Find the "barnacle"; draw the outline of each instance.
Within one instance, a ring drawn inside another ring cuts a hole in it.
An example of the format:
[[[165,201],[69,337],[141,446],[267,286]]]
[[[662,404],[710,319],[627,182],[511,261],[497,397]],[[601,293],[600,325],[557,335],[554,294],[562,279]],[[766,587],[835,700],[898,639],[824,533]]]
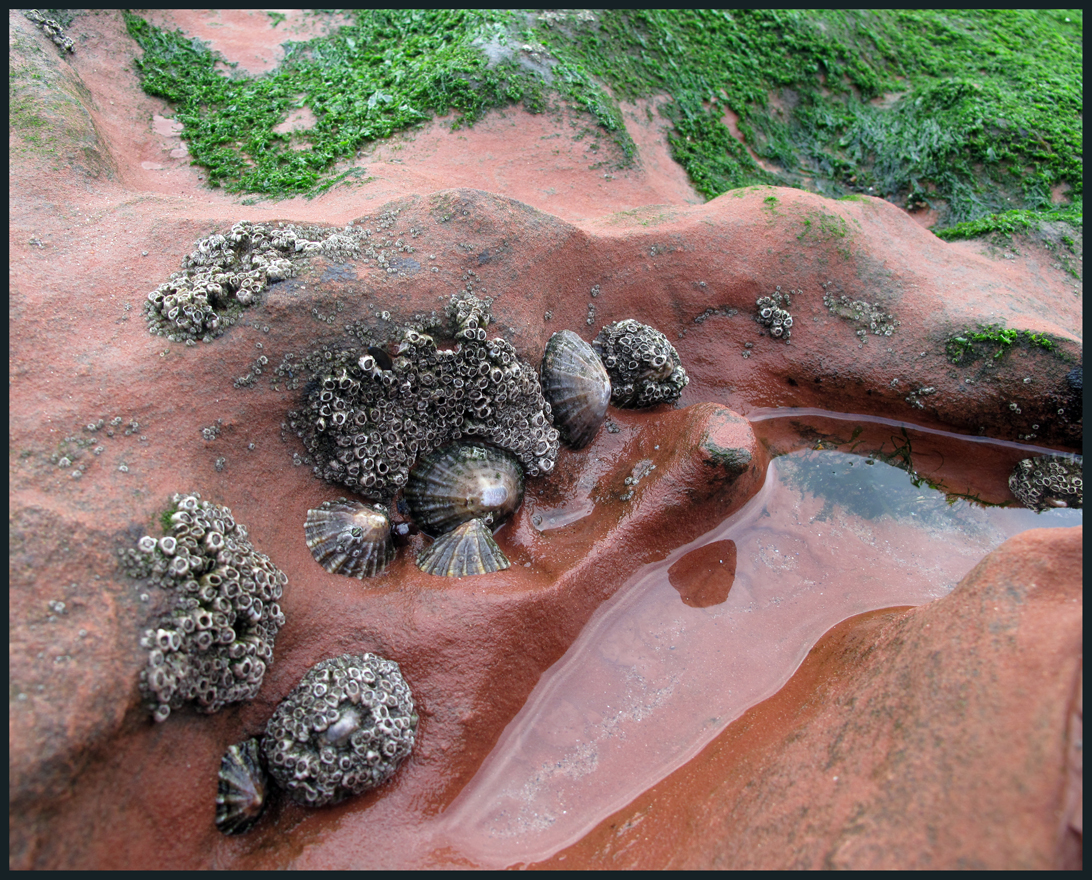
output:
[[[676,350],[662,333],[631,318],[603,327],[592,344],[593,349],[599,356],[610,378],[611,386],[611,402],[620,407],[639,408],[676,401],[689,381]]]
[[[243,221],[234,225],[227,234],[214,234],[196,243],[195,248],[183,262],[182,270],[173,274],[148,295],[144,310],[150,332],[177,341],[202,339],[206,341],[221,335],[240,310],[256,303],[268,284],[295,276],[301,261],[318,254],[339,262],[358,254],[367,234],[351,224],[342,230],[286,225],[255,224]]]
[[[1083,460],[1081,456],[1044,456],[1034,459],[1023,459],[1018,463],[1009,479],[1009,487],[1013,494],[1024,506],[1039,512],[1049,509],[1061,507],[1081,509],[1083,502]]]
[[[452,299],[458,345],[452,350],[439,349],[433,337],[413,327],[405,328],[397,345],[388,353],[375,346],[334,352],[304,393],[301,409],[289,415],[291,423],[315,461],[315,475],[386,503],[407,483],[409,471],[418,457],[463,437],[481,440],[512,453],[530,477],[552,472],[558,452],[558,431],[550,425],[551,409],[544,398],[536,370],[519,358],[513,346],[501,339],[486,339],[487,302],[465,296]]]
[[[202,501],[197,493],[173,495],[175,510],[170,519],[171,533],[157,540],[147,535],[138,542],[138,549],[129,551],[130,573],[150,579],[174,594],[174,609],[143,634],[140,645],[149,650],[147,665],[140,673],[140,689],[156,721],[164,721],[173,710],[192,700],[200,713],[214,713],[230,703],[251,699],[258,693],[267,667],[273,663],[273,643],[285,618],[278,604],[288,578],[250,544],[245,526],[236,522],[228,508]]]
[[[278,705],[266,727],[262,747],[270,774],[295,802],[307,806],[320,806],[337,802],[386,782],[413,748],[418,720],[411,693],[396,663],[369,653],[361,655],[344,655],[320,662],[307,672],[297,687]]]
[[[42,14],[42,10],[31,9],[23,11],[24,16],[37,25],[57,47],[70,53],[74,52],[74,41],[65,34],[63,27],[59,22]]]
[[[791,329],[793,325],[793,319],[787,307],[791,304],[788,294],[783,294],[779,285],[775,292],[770,296],[761,297],[756,300],[757,316],[758,322],[769,329],[771,336],[788,341],[791,336]]]
[[[863,337],[865,329],[878,336],[891,336],[900,325],[900,321],[893,315],[883,310],[880,305],[862,300],[853,300],[844,294],[837,296],[831,293],[825,293],[823,297],[824,304],[832,315],[836,315],[861,325],[861,330],[857,331],[859,337]]]

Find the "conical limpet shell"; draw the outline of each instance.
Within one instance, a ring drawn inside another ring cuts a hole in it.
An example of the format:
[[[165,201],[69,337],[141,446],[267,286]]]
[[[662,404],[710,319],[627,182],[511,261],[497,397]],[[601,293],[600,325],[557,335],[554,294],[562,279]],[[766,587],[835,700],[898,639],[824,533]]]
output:
[[[257,822],[266,807],[268,786],[268,778],[261,761],[257,738],[252,738],[243,742],[230,746],[222,758],[216,800],[216,826],[222,833],[231,835],[245,833]]]
[[[563,440],[574,448],[581,448],[590,442],[604,421],[611,394],[610,378],[602,362],[590,344],[570,330],[563,330],[553,334],[546,347],[541,370],[541,378],[544,394],[552,409],[555,424]]]
[[[360,579],[378,574],[387,568],[395,555],[389,518],[381,507],[342,500],[324,502],[320,508],[309,510],[304,526],[306,542],[314,557],[327,571]]]
[[[490,526],[496,527],[517,509],[522,500],[524,488],[523,473],[518,461],[509,453],[483,443],[469,442],[456,442],[421,458],[411,471],[405,490],[405,499],[413,517],[422,530],[433,536],[441,534],[470,519],[481,518]]]
[[[481,519],[471,519],[436,539],[434,543],[417,557],[417,566],[426,573],[438,576],[457,577],[470,576],[489,573],[510,568],[510,562],[493,539],[489,529]]]

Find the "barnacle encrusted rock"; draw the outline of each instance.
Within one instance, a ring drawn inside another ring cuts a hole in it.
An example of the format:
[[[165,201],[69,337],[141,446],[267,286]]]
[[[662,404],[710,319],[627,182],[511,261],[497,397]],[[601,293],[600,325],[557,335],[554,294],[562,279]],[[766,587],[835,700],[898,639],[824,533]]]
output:
[[[198,493],[174,495],[170,533],[158,539],[145,535],[136,549],[123,552],[123,566],[135,577],[146,578],[175,594],[174,609],[141,637],[141,646],[149,650],[147,665],[140,675],[140,689],[156,721],[164,721],[172,710],[192,700],[200,713],[213,713],[231,703],[252,699],[260,688],[266,668],[273,663],[273,644],[284,617],[278,603],[288,579],[265,555],[253,549],[244,526],[236,522],[228,508],[202,501]]]
[[[439,349],[431,336],[408,327],[390,355],[374,347],[367,352],[351,348],[333,354],[323,372],[306,388],[302,408],[290,414],[290,423],[316,462],[314,473],[319,477],[381,501],[388,501],[404,486],[416,458],[462,437],[481,439],[514,454],[530,477],[552,472],[558,452],[558,432],[551,424],[551,409],[543,396],[536,369],[520,359],[512,345],[501,339],[485,340],[489,303],[476,298],[452,297],[457,345],[453,350]]]
[[[270,774],[295,802],[307,806],[332,804],[386,782],[414,746],[418,718],[409,688],[396,663],[367,652],[362,655],[344,655],[317,663],[278,706],[267,725],[262,745]]]
[[[1033,459],[1022,459],[1017,465],[1009,479],[1009,487],[1013,494],[1024,506],[1040,512],[1046,510],[1061,507],[1081,509],[1083,502],[1083,459],[1079,456],[1045,456]]]
[[[642,408],[676,401],[689,380],[677,352],[662,332],[632,319],[626,319],[603,327],[591,345],[600,357],[611,381],[611,402],[617,406],[627,408]]]
[[[42,11],[37,9],[23,10],[24,16],[38,26],[59,49],[74,54],[74,41],[65,34],[63,27],[59,22],[44,15]]]
[[[227,234],[214,234],[196,243],[194,250],[184,259],[182,268],[148,295],[144,309],[150,332],[178,342],[192,340],[210,341],[224,332],[243,308],[256,303],[268,284],[295,276],[302,261],[315,256],[323,256],[335,261],[343,261],[359,253],[370,232],[351,224],[340,230],[289,224],[258,224],[242,221],[234,225]]]
[[[836,296],[832,293],[825,293],[823,297],[824,304],[832,315],[836,315],[861,325],[855,334],[863,340],[869,331],[877,336],[891,336],[898,327],[900,323],[895,316],[883,310],[880,305],[861,300],[854,300],[843,294]]]
[[[791,328],[793,324],[793,319],[788,309],[791,304],[790,293],[783,293],[778,285],[773,295],[761,297],[756,300],[756,305],[758,312],[758,322],[769,329],[772,336],[788,341],[791,336]]]

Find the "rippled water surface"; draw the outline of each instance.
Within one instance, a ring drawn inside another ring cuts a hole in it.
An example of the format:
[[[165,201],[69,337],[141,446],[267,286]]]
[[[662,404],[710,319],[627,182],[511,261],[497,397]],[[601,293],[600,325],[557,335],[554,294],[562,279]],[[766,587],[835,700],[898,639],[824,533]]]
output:
[[[487,866],[502,867],[544,858],[578,839],[598,823],[691,758],[744,711],[779,690],[822,635],[841,620],[872,609],[921,604],[945,595],[990,551],[1015,534],[1031,528],[1081,525],[1081,511],[1054,510],[1041,514],[1018,508],[987,507],[946,495],[883,460],[819,448],[792,452],[774,459],[761,492],[716,529],[638,572],[596,613],[567,653],[546,673],[477,774],[440,821],[453,846]],[[990,446],[973,437],[977,454],[989,455]],[[546,528],[565,528],[560,517]]]

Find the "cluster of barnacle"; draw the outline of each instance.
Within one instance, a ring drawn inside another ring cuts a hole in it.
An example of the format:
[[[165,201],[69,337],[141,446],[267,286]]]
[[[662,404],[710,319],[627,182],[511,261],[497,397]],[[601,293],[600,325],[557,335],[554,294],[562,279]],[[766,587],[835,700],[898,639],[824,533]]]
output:
[[[1009,479],[1009,487],[1013,494],[1025,507],[1041,512],[1048,509],[1066,507],[1081,510],[1083,502],[1083,477],[1082,456],[1044,456],[1033,459],[1023,459],[1018,463]]]
[[[676,401],[689,380],[677,352],[663,333],[632,319],[626,319],[603,327],[593,342],[592,347],[601,360],[609,376],[611,385],[611,402],[622,408],[643,408]]]
[[[431,337],[414,328],[405,330],[393,358],[373,346],[353,364],[354,350],[333,356],[306,395],[302,412],[291,413],[292,424],[318,463],[315,474],[387,503],[402,489],[410,516],[436,541],[416,558],[425,573],[458,577],[502,570],[511,565],[490,534],[520,505],[525,472],[532,476],[552,470],[559,436],[576,449],[589,443],[602,424],[615,387],[624,406],[645,406],[676,399],[688,380],[674,349],[661,333],[630,319],[604,328],[600,336],[606,359],[571,330],[554,334],[545,348],[541,378],[501,340],[485,341],[490,302],[469,294],[452,297],[449,309],[459,347],[451,352],[439,351]],[[390,522],[382,506],[337,499],[308,512],[303,531],[313,557],[330,572],[361,578],[382,572],[394,557]]]
[[[74,53],[74,41],[65,34],[62,25],[55,20],[44,15],[40,9],[24,10],[24,16],[37,25],[51,40],[59,48],[70,53]]]
[[[388,501],[406,484],[409,470],[416,458],[463,436],[473,436],[513,453],[530,476],[551,473],[558,453],[558,432],[550,424],[551,413],[533,367],[520,360],[512,345],[500,339],[485,340],[485,327],[489,319],[488,302],[471,297],[453,298],[455,337],[460,343],[454,350],[440,350],[432,336],[407,327],[391,355],[374,346],[364,353],[350,348],[332,357],[327,368],[308,388],[301,410],[290,414],[290,422],[316,463],[315,475],[381,501]]]
[[[862,300],[852,300],[846,295],[835,296],[826,292],[822,300],[832,315],[838,315],[860,324],[862,328],[855,332],[863,341],[868,331],[879,336],[891,336],[900,323],[893,315],[882,310],[878,304],[871,304]]]
[[[396,663],[368,653],[361,656],[345,655],[320,662],[307,673],[297,687],[280,703],[267,724],[262,743],[269,770],[275,781],[298,803],[308,806],[318,806],[337,802],[384,783],[413,748],[417,724],[412,695]]]
[[[791,336],[791,328],[793,324],[793,319],[787,307],[791,306],[791,292],[783,293],[778,285],[773,295],[760,297],[756,301],[756,306],[758,310],[758,322],[769,329],[771,336],[788,341]]]
[[[137,551],[129,550],[123,562],[134,576],[148,578],[174,593],[174,609],[141,637],[141,646],[149,650],[147,666],[140,674],[140,688],[156,721],[164,721],[173,709],[193,700],[199,712],[214,713],[227,704],[253,698],[260,688],[266,668],[273,663],[273,644],[285,618],[278,604],[288,578],[250,544],[245,526],[236,522],[228,508],[202,501],[197,493],[173,495],[174,513],[170,516],[171,533],[158,539],[148,535],[140,539]]]
[[[259,224],[244,221],[235,224],[227,234],[214,234],[198,242],[191,253],[183,262],[183,267],[148,295],[145,310],[150,332],[175,341],[211,341],[233,323],[238,310],[256,303],[268,284],[295,276],[299,260],[320,255],[340,262],[358,253],[367,232],[351,224],[343,230],[332,231],[320,228]]]
[[[216,801],[216,825],[224,834],[240,834],[250,829],[262,815],[271,794],[270,777],[297,803],[311,808],[335,803],[378,786],[388,780],[413,749],[418,721],[412,695],[396,663],[370,653],[359,655],[343,655],[317,663],[276,708],[262,735],[231,746],[222,757]]]

